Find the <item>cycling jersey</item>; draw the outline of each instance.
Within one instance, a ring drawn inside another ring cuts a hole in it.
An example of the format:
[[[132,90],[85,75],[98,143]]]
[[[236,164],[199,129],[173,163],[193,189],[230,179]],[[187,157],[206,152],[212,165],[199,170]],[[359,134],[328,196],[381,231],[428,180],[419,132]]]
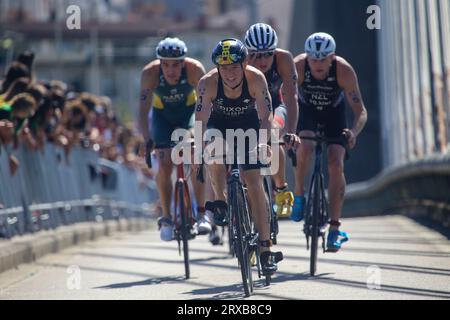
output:
[[[283,82],[281,75],[278,72],[277,61],[276,57],[278,56],[275,54],[271,68],[265,73],[265,75],[268,85],[269,92],[271,96],[273,109],[274,110],[279,106],[283,104],[281,93],[280,89]]]
[[[196,96],[195,89],[188,81],[187,72],[185,68],[183,68],[179,82],[175,85],[171,85],[165,80],[161,67],[160,70],[160,81],[158,87],[154,90],[153,95],[153,108],[160,110],[168,109],[170,111],[167,113],[173,113],[174,110],[171,108],[180,108],[184,106],[193,106],[196,102]]]
[[[308,63],[306,59],[305,64],[304,80],[302,84],[299,88],[299,118],[297,126],[297,132],[306,130],[316,132],[319,128],[323,128],[326,137],[333,138],[341,137],[343,129],[347,128],[347,122],[345,108],[344,94],[343,90],[339,87],[337,79],[337,63],[335,59],[330,68],[329,74],[325,80],[318,80],[313,77]],[[345,146],[344,139],[341,143],[335,143]]]
[[[160,67],[160,81],[158,86],[153,93],[153,99],[152,126],[152,136],[155,142],[155,148],[160,149],[169,147],[171,143],[171,134],[176,128],[191,129],[194,125],[194,114],[196,98],[195,88],[188,82],[187,71],[183,67],[180,79],[176,85],[171,85],[166,81]]]
[[[299,101],[304,105],[308,105],[313,107],[318,111],[326,111],[331,107],[337,107],[344,99],[344,92],[339,86],[337,80],[337,64],[336,60],[333,61],[328,76],[323,80],[318,80],[314,78],[307,60],[305,60],[305,66],[304,79],[302,84],[299,88]]]
[[[255,99],[251,96],[248,90],[248,85],[246,79],[244,75],[243,81],[242,90],[241,96],[235,99],[231,99],[225,96],[222,79],[219,73],[218,80],[218,86],[216,98],[212,101],[212,117],[220,117],[236,119],[247,115],[256,111]]]
[[[212,103],[212,112],[207,124],[208,129],[218,129],[222,134],[224,139],[226,136],[226,129],[231,129],[235,130],[240,129],[244,130],[244,132],[250,129],[255,130],[258,138],[259,134],[260,122],[256,108],[255,99],[249,93],[247,80],[244,75],[241,95],[237,98],[233,99],[226,97],[223,87],[222,79],[219,73],[218,80],[218,88],[216,97]],[[254,148],[257,146],[252,146],[250,147],[248,138],[246,139],[245,148],[245,164],[241,165],[242,169],[245,170],[259,169],[266,166],[258,162],[255,164],[250,164],[248,156],[249,150]]]

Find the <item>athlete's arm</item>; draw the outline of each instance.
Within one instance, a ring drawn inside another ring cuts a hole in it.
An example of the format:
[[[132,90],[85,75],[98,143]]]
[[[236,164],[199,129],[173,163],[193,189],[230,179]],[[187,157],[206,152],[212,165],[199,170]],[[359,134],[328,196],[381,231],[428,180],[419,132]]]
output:
[[[251,73],[251,78],[248,79],[254,80],[251,83],[251,87],[253,92],[252,96],[253,95],[256,100],[256,107],[259,119],[261,123],[259,128],[269,130],[268,134],[268,138],[270,141],[270,131],[272,128],[273,115],[272,110],[272,102],[267,83],[266,79],[263,73],[258,70],[254,69],[255,71]]]
[[[283,82],[281,90],[282,94],[287,110],[287,115],[286,132],[295,134],[298,120],[298,114],[299,110],[298,101],[298,96],[297,83],[298,79],[296,67],[294,63],[292,55],[288,52],[284,52],[280,57],[279,71],[282,78]]]
[[[193,86],[193,87],[197,89],[197,86],[199,81],[206,73],[204,66],[198,61],[191,59],[188,61],[190,62],[186,61],[187,72],[189,84]],[[198,92],[197,90],[197,94],[198,96]]]
[[[146,142],[150,137],[151,139],[148,117],[148,115],[151,109],[153,100],[153,91],[156,86],[153,73],[155,72],[152,67],[145,67],[141,74],[140,97],[139,120],[139,125],[141,133]]]
[[[215,95],[213,88],[214,81],[211,73],[209,73],[203,77],[199,80],[198,85],[196,90],[198,95],[197,100],[195,112],[195,117],[196,121],[202,121],[202,133],[204,133],[206,129],[207,124],[211,111],[211,107],[212,101]]]
[[[298,77],[297,82],[297,86],[301,86],[303,82],[304,78],[305,63],[306,59],[306,55],[305,53],[297,55],[294,59],[294,61]]]
[[[352,148],[356,145],[356,138],[363,129],[367,121],[367,112],[359,88],[357,76],[351,65],[343,59],[339,59],[337,72],[338,76],[338,84],[344,91],[348,102],[352,109],[354,116],[353,125],[351,129],[346,129],[345,131],[349,140],[349,147]]]

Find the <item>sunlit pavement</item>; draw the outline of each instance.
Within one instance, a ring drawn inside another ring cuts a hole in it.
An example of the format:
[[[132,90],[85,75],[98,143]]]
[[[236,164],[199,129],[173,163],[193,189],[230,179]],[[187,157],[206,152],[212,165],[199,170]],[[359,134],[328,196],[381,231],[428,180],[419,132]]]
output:
[[[244,299],[240,275],[236,259],[227,255],[227,246],[213,247],[204,235],[190,242],[191,266],[191,279],[184,280],[183,257],[179,256],[176,242],[164,243],[159,240],[159,233],[154,230],[131,234],[122,234],[77,246],[43,258],[33,264],[21,265],[16,269],[0,274],[0,299],[178,299],[182,300],[199,299]],[[264,286],[264,282],[257,279],[256,268],[254,273],[255,285],[254,294],[249,299],[450,299],[450,241],[442,235],[405,217],[399,216],[344,219],[342,230],[349,232],[350,240],[338,254],[319,252],[317,277],[309,277],[309,253],[306,249],[305,240],[301,230],[303,225],[286,220],[280,222],[279,244],[275,248],[283,251],[285,258],[279,265],[279,270],[269,287]]]

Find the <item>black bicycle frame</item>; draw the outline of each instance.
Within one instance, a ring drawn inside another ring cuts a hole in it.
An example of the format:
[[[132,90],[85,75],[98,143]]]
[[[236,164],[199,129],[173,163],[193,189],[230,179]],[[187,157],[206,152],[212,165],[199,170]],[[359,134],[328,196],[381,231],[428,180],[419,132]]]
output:
[[[229,210],[228,214],[231,239],[234,251],[237,256],[241,271],[245,295],[248,296],[253,292],[253,282],[250,261],[250,255],[252,251],[258,249],[258,242],[259,234],[252,229],[249,206],[245,189],[241,181],[239,167],[237,163],[233,163],[231,166],[231,174],[228,180],[228,200]]]
[[[324,252],[326,252],[325,241],[325,237],[329,216],[328,201],[325,192],[325,188],[324,177],[322,169],[322,162],[324,145],[331,142],[341,142],[341,139],[337,138],[328,138],[324,137],[324,133],[319,131],[316,137],[299,137],[302,139],[316,141],[315,152],[315,157],[314,170],[311,179],[305,211],[305,221],[303,230],[306,237],[307,245],[307,249],[310,250],[310,237],[311,239],[310,273],[313,277],[316,273],[318,242],[320,236],[322,239],[322,247]],[[346,147],[346,159],[348,159],[348,152]]]

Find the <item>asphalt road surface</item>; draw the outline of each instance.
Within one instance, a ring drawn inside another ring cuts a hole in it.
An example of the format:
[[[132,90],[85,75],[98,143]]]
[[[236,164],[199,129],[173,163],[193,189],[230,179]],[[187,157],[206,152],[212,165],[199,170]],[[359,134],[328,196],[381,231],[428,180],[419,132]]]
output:
[[[18,269],[8,271],[0,274],[0,299],[161,299],[165,300],[218,299],[244,299],[240,274],[236,259],[227,255],[227,246],[212,246],[204,235],[190,242],[191,266],[191,279],[185,281],[182,256],[178,256],[177,242],[160,242],[158,230],[153,229],[137,233],[124,233],[67,249],[56,254],[45,256],[32,264],[20,265]],[[283,251],[285,258],[279,265],[279,269],[270,286],[266,287],[261,279],[256,281],[254,295],[247,299],[450,299],[450,241],[444,236],[403,216],[385,216],[379,217],[345,219],[342,229],[350,234],[350,240],[338,254],[319,252],[317,277],[309,277],[309,253],[306,249],[305,240],[301,231],[302,225],[288,221],[280,221],[279,245],[274,248]]]

